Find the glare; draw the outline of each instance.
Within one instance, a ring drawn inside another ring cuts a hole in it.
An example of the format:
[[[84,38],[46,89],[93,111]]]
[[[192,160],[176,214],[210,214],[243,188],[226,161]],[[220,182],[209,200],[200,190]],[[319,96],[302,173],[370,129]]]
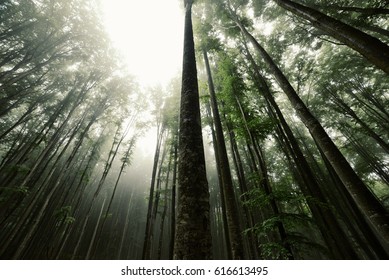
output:
[[[114,45],[127,65],[130,73],[137,78],[140,85],[146,86],[158,84],[165,85],[178,73],[182,63],[183,27],[183,20],[184,14],[180,7],[180,0],[102,0],[102,5],[104,17],[104,23]]]

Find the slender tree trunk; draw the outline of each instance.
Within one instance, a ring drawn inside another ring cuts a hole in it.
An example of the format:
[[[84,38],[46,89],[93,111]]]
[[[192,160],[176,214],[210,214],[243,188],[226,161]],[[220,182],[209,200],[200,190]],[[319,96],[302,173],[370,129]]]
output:
[[[219,161],[221,176],[221,183],[220,187],[224,189],[224,197],[221,198],[225,200],[227,219],[228,227],[231,245],[232,255],[232,259],[244,259],[243,244],[240,225],[238,208],[236,202],[236,198],[230,169],[222,126],[213,82],[208,56],[206,50],[203,49],[203,54],[208,80],[208,85],[211,98],[211,106],[213,114],[216,136],[217,146],[219,157]]]
[[[372,129],[361,119],[358,116],[351,107],[348,106],[336,93],[329,89],[326,89],[326,92],[330,95],[332,99],[341,109],[345,114],[351,116],[355,122],[359,124],[363,129],[365,134],[369,136],[375,140],[388,154],[389,152],[389,144],[388,144]]]
[[[125,242],[125,238],[129,227],[129,223],[130,215],[132,207],[132,203],[134,194],[134,189],[132,189],[130,197],[128,203],[128,207],[125,218],[125,222],[123,230],[121,235],[119,248],[118,252],[116,256],[116,259],[120,260],[123,259],[122,254]]]
[[[185,17],[184,50],[182,80],[180,118],[180,128],[178,172],[178,199],[176,232],[174,250],[174,259],[211,259],[211,239],[209,193],[206,174],[202,135],[196,65],[191,14],[193,0],[187,0],[185,3]]]
[[[247,199],[247,194],[248,190],[246,178],[243,165],[241,156],[239,151],[238,146],[232,126],[227,119],[224,114],[224,118],[228,132],[231,152],[232,152],[233,160],[237,177],[238,177],[239,185],[242,196],[242,200],[244,203]],[[253,231],[248,232],[248,246],[250,251],[251,259],[258,259],[258,250],[259,246],[257,238]],[[255,224],[253,216],[246,205],[243,205],[243,208],[246,219],[246,228],[253,228],[254,224]]]
[[[206,107],[209,119],[209,124],[211,131],[213,146],[215,154],[216,166],[218,178],[220,193],[220,199],[221,211],[223,230],[224,236],[223,236],[226,242],[225,247],[227,254],[227,259],[232,259],[232,253],[230,237],[230,233],[228,227],[227,216],[226,211],[224,190],[222,186],[221,170],[220,163],[220,158],[218,144],[214,127],[214,123],[212,117],[210,105],[211,104],[207,103]]]
[[[385,159],[381,159],[374,155],[363,143],[363,137],[358,137],[355,133],[355,128],[351,127],[344,127],[342,131],[343,135],[347,138],[347,140],[353,147],[355,152],[357,153],[364,159],[365,163],[369,165],[373,172],[375,172],[382,180],[384,182],[389,186],[389,166],[382,161]]]
[[[92,168],[92,167],[95,162],[95,156],[99,153],[100,143],[96,142],[91,150],[89,158],[87,163],[82,173],[77,185],[76,190],[73,196],[72,201],[76,200],[74,204],[74,214],[79,210],[83,196],[82,195],[85,191],[88,184],[84,182],[86,178],[90,175],[88,171]],[[60,259],[62,253],[65,249],[72,230],[74,226],[74,222],[67,227],[61,240],[57,250],[55,259]],[[81,239],[82,235],[80,238]]]
[[[102,218],[102,216],[105,204],[107,199],[106,195],[104,195],[104,199],[101,206],[100,207],[100,211],[96,222],[94,228],[93,232],[88,248],[85,258],[86,259],[90,259],[91,257],[92,251],[94,247],[96,237],[100,223],[101,219],[105,219],[106,218]]]
[[[388,37],[389,37],[389,30],[379,27],[375,25],[364,25],[360,27],[368,31],[374,32],[381,35]]]
[[[158,166],[160,155],[160,151],[163,139],[164,128],[159,128],[157,139],[156,147],[154,157],[153,168],[152,172],[150,188],[148,206],[146,221],[145,233],[143,246],[142,259],[145,260],[150,259],[151,255],[151,234],[153,226],[152,223],[153,221],[152,216],[154,205],[154,197],[156,182],[156,178]]]
[[[279,208],[275,200],[274,200],[272,188],[269,181],[267,168],[263,154],[262,150],[258,144],[250,129],[247,122],[246,113],[243,108],[241,103],[237,96],[235,96],[236,102],[239,108],[245,127],[248,137],[248,141],[250,142],[254,152],[253,160],[256,164],[253,165],[255,170],[260,177],[260,185],[263,189],[263,190],[269,198],[269,203],[271,210],[269,215],[274,215],[279,218],[281,213],[280,214]],[[293,252],[291,247],[287,239],[287,234],[284,226],[282,222],[277,222],[276,226],[278,230],[279,236],[284,247],[288,252],[288,258],[293,260]]]
[[[178,153],[178,130],[175,130],[174,135],[173,141],[174,151],[174,158],[173,173],[172,180],[171,201],[171,214],[170,229],[169,250],[169,260],[173,259],[174,246],[176,217],[176,194],[177,172],[177,167],[178,161],[177,163]]]
[[[279,6],[311,22],[312,25],[338,40],[361,54],[373,64],[384,71],[389,75],[389,46],[382,42],[380,40],[361,31],[334,18],[328,16],[314,9],[289,0],[274,0]]]
[[[172,143],[170,146],[169,158],[166,175],[164,193],[164,200],[163,209],[161,215],[161,219],[159,231],[159,237],[157,251],[157,259],[161,259],[162,253],[163,242],[164,234],[165,219],[166,219],[168,207],[168,191],[170,175],[172,167],[172,162],[174,159],[174,146]]]
[[[105,211],[105,213],[102,219],[102,221],[99,227],[99,230],[96,236],[96,242],[91,243],[91,246],[95,244],[92,243],[96,243],[97,244],[90,249],[89,248],[88,253],[86,259],[89,259],[90,256],[95,256],[95,254],[99,244],[103,241],[101,237],[103,233],[104,227],[105,225],[114,200],[118,185],[125,168],[130,164],[130,157],[132,153],[135,143],[135,137],[133,137],[128,144],[128,147],[126,151],[122,160],[122,164],[120,168],[119,173],[115,182],[112,193],[110,197],[108,205]]]
[[[317,8],[322,9],[337,11],[355,12],[356,13],[362,14],[368,16],[389,14],[389,9],[383,8],[364,8],[353,6],[349,6],[331,5],[317,5]]]
[[[149,254],[149,259],[155,259],[155,250],[154,248],[157,243],[154,238],[155,232],[156,234],[155,229],[157,218],[158,210],[160,207],[160,201],[162,189],[162,183],[163,181],[162,176],[164,167],[163,164],[165,160],[167,150],[167,146],[165,143],[164,145],[158,170],[155,194],[152,209],[150,227],[149,244],[150,242],[148,256]]]
[[[325,174],[322,181],[326,182],[329,178],[334,186],[339,186],[334,190],[328,188],[324,190],[328,199],[336,209],[336,213],[342,218],[342,221],[346,226],[352,239],[347,242],[354,243],[354,250],[359,252],[360,258],[379,259],[388,259],[388,255],[376,237],[372,229],[363,217],[363,214],[353,201],[351,196],[344,187],[342,182],[318,145],[316,145],[322,157],[329,175]]]
[[[292,131],[286,121],[279,107],[271,93],[269,88],[265,80],[260,73],[257,65],[247,47],[246,42],[244,42],[245,47],[247,54],[246,54],[253,67],[255,79],[259,89],[268,103],[269,110],[273,117],[279,120],[281,126],[277,132],[280,140],[285,138],[284,145],[286,148],[285,153],[290,153],[294,162],[296,168],[301,182],[300,187],[306,197],[313,197],[322,204],[326,204],[327,201],[315,176],[304,155]],[[331,210],[325,207],[321,207],[308,198],[307,203],[318,226],[321,232],[325,242],[330,251],[329,254],[338,259],[351,259],[358,258],[348,241],[348,239]]]
[[[113,162],[116,157],[121,143],[124,139],[126,132],[122,136],[118,142],[117,137],[119,136],[120,128],[119,124],[115,133],[114,139],[110,149],[106,163],[104,167],[104,170],[102,174],[94,192],[88,208],[84,214],[83,212],[83,223],[81,233],[79,237],[76,245],[73,251],[72,258],[73,260],[78,252],[81,242],[81,241],[85,233],[87,226],[89,220],[92,214],[93,207],[96,202],[110,170],[112,166]],[[92,239],[90,244],[93,244],[95,236],[93,234]],[[101,223],[98,219],[97,224]],[[107,198],[104,196],[104,200]]]
[[[252,44],[258,53],[263,58],[269,69],[288,98],[296,112],[302,121],[309,130],[312,136],[318,144],[340,178],[357,205],[364,214],[366,220],[374,230],[380,242],[389,255],[389,217],[387,212],[381,204],[355,172],[321,125],[318,121],[312,114],[303,102],[282,72],[274,62],[270,56],[265,50],[245,28],[237,18],[236,22],[239,26],[244,34]]]

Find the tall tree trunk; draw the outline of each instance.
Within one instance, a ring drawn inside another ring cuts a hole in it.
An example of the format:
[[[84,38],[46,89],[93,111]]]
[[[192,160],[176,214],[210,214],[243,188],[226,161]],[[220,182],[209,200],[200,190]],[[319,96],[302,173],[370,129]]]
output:
[[[74,204],[74,215],[76,215],[76,212],[79,211],[83,196],[82,195],[85,191],[85,190],[89,183],[85,183],[85,179],[91,174],[89,170],[95,163],[95,158],[99,152],[99,150],[101,143],[99,140],[93,146],[90,152],[89,158],[87,163],[83,170],[81,176],[75,189],[76,189],[71,200],[71,201],[75,201]],[[55,255],[55,259],[60,259],[63,251],[64,251],[66,246],[72,230],[74,227],[74,223],[70,223],[72,224],[68,225],[59,243],[57,251]],[[100,134],[104,136],[104,133]]]
[[[389,144],[385,142],[382,138],[361,119],[358,116],[354,110],[348,105],[347,105],[345,101],[343,101],[341,97],[337,95],[337,93],[328,88],[324,90],[329,94],[330,94],[331,98],[334,102],[334,103],[338,105],[344,113],[344,114],[348,115],[354,119],[356,123],[360,125],[364,131],[364,134],[371,137],[372,138],[388,153],[389,153]]]
[[[170,146],[169,159],[166,174],[164,193],[164,198],[163,209],[161,215],[161,219],[159,231],[159,235],[157,251],[157,259],[161,259],[162,254],[162,250],[164,238],[164,232],[165,220],[167,215],[168,205],[168,191],[170,175],[172,167],[172,162],[174,159],[174,145],[173,142]]]
[[[173,259],[174,245],[175,234],[176,208],[176,192],[177,174],[177,170],[178,160],[177,162],[178,154],[178,131],[176,127],[174,130],[173,142],[172,144],[174,147],[174,158],[173,173],[172,180],[171,201],[171,214],[170,229],[169,250],[169,259],[171,260]]]
[[[197,73],[191,16],[192,0],[187,0],[185,3],[185,17],[184,48],[180,115],[180,128],[178,172],[178,199],[176,232],[174,250],[174,259],[211,259],[211,234],[209,213],[210,212],[208,182],[206,177],[205,160],[203,147],[198,87],[197,78]]]
[[[152,216],[154,205],[154,196],[156,183],[156,179],[158,167],[158,164],[160,156],[160,152],[163,139],[164,127],[158,127],[158,133],[156,147],[154,157],[153,168],[152,172],[150,188],[149,195],[148,207],[146,219],[146,223],[144,239],[142,255],[142,259],[145,260],[150,259],[151,255],[151,234],[153,226],[152,223],[153,221]]]
[[[260,92],[262,93],[268,103],[269,110],[273,117],[279,120],[280,127],[277,131],[280,139],[285,139],[284,143],[287,150],[284,152],[291,154],[301,182],[300,186],[303,193],[306,197],[312,197],[325,205],[327,201],[315,176],[313,171],[309,165],[292,131],[286,121],[279,107],[271,93],[266,81],[260,73],[259,69],[247,47],[246,42],[243,42],[246,50],[246,55],[253,67],[254,76]],[[307,203],[327,245],[330,251],[329,254],[336,259],[352,259],[357,258],[356,254],[349,243],[347,237],[338,222],[331,210],[324,207],[320,207],[308,198]]]
[[[110,197],[109,202],[102,220],[101,224],[100,224],[98,233],[96,236],[96,244],[95,246],[92,242],[91,244],[92,248],[88,250],[88,253],[86,259],[89,259],[90,256],[95,256],[99,243],[103,242],[104,241],[102,237],[103,233],[104,227],[107,221],[115,196],[119,182],[123,174],[125,169],[130,163],[130,159],[135,143],[136,139],[134,135],[129,142],[128,145],[127,149],[124,154],[122,159],[122,163],[120,168],[119,173],[115,182],[112,193]]]
[[[237,177],[239,182],[240,191],[242,195],[242,201],[244,202],[247,201],[247,196],[248,188],[242,160],[236,139],[235,134],[232,128],[232,126],[227,119],[224,114],[224,121],[225,121],[229,137],[230,147],[232,153],[233,161]],[[247,236],[248,242],[248,248],[250,252],[250,259],[258,259],[258,249],[259,247],[258,240],[254,232],[250,231]],[[246,228],[253,228],[255,224],[253,214],[249,210],[247,206],[243,203],[243,210],[245,215],[246,221]]]
[[[149,259],[156,259],[155,254],[155,249],[157,242],[156,243],[157,239],[154,236],[156,232],[155,228],[156,224],[158,211],[160,207],[160,202],[162,190],[162,185],[163,179],[162,177],[164,166],[163,166],[165,159],[167,151],[167,146],[165,143],[164,145],[159,165],[157,177],[155,193],[152,208],[150,227],[149,242],[149,244],[150,242],[148,256],[149,254]]]
[[[317,8],[322,9],[331,10],[336,12],[338,11],[353,12],[361,14],[368,16],[377,15],[382,15],[389,14],[389,9],[383,8],[364,8],[353,6],[345,6],[337,5],[331,4],[333,5],[317,5]],[[315,5],[314,8],[316,8]]]
[[[255,171],[260,177],[260,186],[269,198],[269,203],[271,210],[267,215],[273,215],[279,218],[281,213],[277,204],[273,197],[273,191],[269,181],[267,168],[261,147],[258,144],[249,127],[248,126],[248,122],[246,116],[247,115],[243,108],[241,103],[237,96],[235,96],[236,102],[240,111],[243,121],[248,137],[248,142],[250,143],[253,150],[253,163],[255,163],[253,166]],[[290,244],[287,239],[287,234],[284,226],[281,221],[276,223],[276,225],[282,245],[288,252],[288,259],[293,259],[293,252]],[[247,146],[250,147],[250,145]]]
[[[236,22],[244,34],[252,44],[258,53],[263,59],[271,72],[286,95],[299,117],[308,129],[315,140],[320,147],[327,158],[359,208],[364,213],[366,221],[370,224],[389,256],[389,217],[387,212],[381,204],[355,172],[321,125],[318,121],[312,114],[298,95],[285,76],[266,51],[245,28],[240,21],[236,18]]]
[[[134,194],[134,189],[132,189],[130,197],[128,203],[128,207],[127,212],[125,218],[125,222],[123,230],[120,238],[119,249],[116,256],[116,259],[120,260],[125,258],[122,255],[123,250],[125,242],[125,238],[129,227],[130,213],[132,209],[132,202]]]
[[[389,46],[382,42],[378,39],[363,32],[332,17],[326,15],[317,10],[314,9],[289,0],[274,0],[279,6],[311,22],[312,25],[321,30],[360,53],[372,63],[384,71],[389,75]]]
[[[213,146],[215,154],[216,166],[218,178],[220,194],[220,198],[221,212],[223,228],[224,238],[226,243],[225,245],[225,249],[227,253],[227,259],[232,259],[232,251],[231,247],[230,234],[228,228],[227,216],[224,196],[224,190],[222,186],[221,170],[220,163],[220,158],[217,138],[216,137],[216,133],[214,127],[214,123],[212,118],[211,107],[209,103],[207,103],[206,106],[208,116],[209,120],[209,124],[211,131]]]
[[[203,49],[203,54],[208,80],[208,84],[211,100],[211,106],[213,114],[216,136],[217,146],[219,157],[219,161],[221,176],[221,183],[220,187],[224,189],[224,197],[221,198],[225,200],[227,220],[233,259],[244,259],[243,244],[243,240],[242,240],[238,208],[236,204],[236,198],[230,169],[222,126],[213,82],[208,56],[206,50]]]

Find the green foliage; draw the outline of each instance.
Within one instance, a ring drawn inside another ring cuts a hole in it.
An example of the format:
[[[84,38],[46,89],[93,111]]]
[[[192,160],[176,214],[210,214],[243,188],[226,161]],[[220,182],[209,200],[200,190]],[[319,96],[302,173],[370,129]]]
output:
[[[68,216],[68,217],[65,218],[64,223],[65,224],[70,224],[74,223],[76,219],[73,217]]]
[[[216,33],[211,24],[207,21],[201,21],[199,20],[194,22],[194,29],[195,39],[197,40],[196,45],[197,49],[200,50],[205,50],[208,52],[217,51],[221,50],[221,43],[217,33]]]
[[[114,216],[113,215],[112,213],[108,213],[102,216],[104,217],[101,218],[106,219],[110,219]]]
[[[250,114],[249,120],[247,122],[248,129],[258,138],[256,139],[265,139],[269,134],[273,133],[274,130],[277,124],[276,120],[270,117],[264,117],[260,116],[257,114]]]
[[[75,218],[71,216],[72,210],[72,206],[68,205],[69,206],[64,206],[59,209],[55,210],[54,214],[53,215],[56,219],[59,222],[65,224],[65,225],[74,223],[75,222]],[[58,225],[60,225],[59,223]]]
[[[244,81],[238,67],[239,63],[236,57],[224,54],[220,54],[217,61],[217,67],[216,71],[215,80],[219,90],[218,90],[223,96],[230,97],[234,97],[234,94],[238,96],[242,94],[246,88]]]
[[[260,249],[261,255],[263,259],[282,260],[286,260],[290,258],[290,253],[283,246],[278,243],[274,242],[270,242],[268,243],[262,244],[260,245]]]
[[[20,186],[16,188],[15,187],[14,192],[23,194],[27,194],[28,192],[28,188],[25,186]]]
[[[10,165],[6,167],[6,170],[10,172],[14,172],[23,174],[27,174],[30,170],[30,169],[31,168],[26,165],[21,164],[17,164],[15,165]]]
[[[288,242],[288,245],[298,251],[317,249],[325,254],[325,248],[317,242],[311,240],[307,237],[302,229],[308,229],[316,226],[311,217],[304,213],[283,212],[276,215],[274,213],[252,227],[245,230],[245,234],[252,232],[261,240],[260,250],[262,258],[269,259],[288,259],[289,253],[284,244],[273,241],[269,241],[268,236],[272,236],[277,233],[280,225],[284,227],[287,232],[287,236],[284,242]],[[306,200],[310,200],[314,203],[319,203],[313,198],[300,195],[285,189],[277,189],[268,195],[261,188],[256,188],[242,195],[243,200],[245,205],[256,211],[265,211],[271,207],[271,203],[275,200],[278,205],[287,204],[298,204],[305,203]],[[322,207],[328,207],[328,206],[321,204]]]
[[[103,28],[95,0],[31,0],[25,1],[5,0],[0,2],[0,198],[6,231],[0,233],[1,245],[7,244],[9,235],[15,237],[8,247],[13,250],[23,235],[44,219],[53,219],[47,223],[56,226],[54,244],[69,240],[65,247],[74,242],[72,234],[79,233],[82,229],[72,214],[87,207],[104,167],[103,182],[110,168],[126,167],[131,164],[137,135],[155,123],[171,138],[164,141],[165,145],[173,145],[178,138],[178,121],[180,80],[176,78],[166,90],[159,87],[147,89],[148,94],[131,94],[140,90],[117,57]],[[196,47],[209,53],[223,125],[234,132],[238,146],[234,153],[241,157],[244,178],[250,191],[240,196],[251,213],[261,213],[262,219],[244,232],[256,235],[260,244],[261,257],[267,259],[286,259],[290,257],[286,244],[278,243],[280,224],[285,228],[287,244],[297,256],[302,258],[312,252],[326,252],[308,206],[313,204],[341,215],[339,211],[313,197],[302,195],[293,161],[294,154],[287,148],[278,129],[278,121],[269,115],[266,101],[257,85],[251,63],[247,63],[241,31],[236,22],[240,22],[265,48],[295,88],[303,101],[324,126],[358,174],[369,185],[385,206],[389,207],[387,153],[377,142],[366,127],[387,142],[389,117],[388,76],[378,71],[358,54],[319,31],[307,22],[279,7],[274,1],[256,0],[196,0],[194,8]],[[389,24],[385,15],[369,8],[389,9],[388,1],[380,0],[365,1],[359,0],[298,0],[310,6],[387,42]],[[312,153],[310,162],[316,178],[323,178],[329,192],[331,187],[325,164],[309,135],[296,118],[288,101],[280,94],[280,88],[261,61],[248,46],[282,113],[300,144],[305,143],[304,155],[308,156]],[[264,179],[257,173],[249,173],[254,167],[246,147],[251,144],[249,133],[262,148],[273,192],[267,194],[261,187]],[[120,192],[120,203],[104,217],[121,224],[124,209],[130,201]],[[117,228],[109,229],[107,252],[117,250],[112,245],[119,237]],[[172,190],[168,187],[159,191],[161,208],[171,203],[169,195]],[[137,130],[136,136],[121,139],[121,134],[126,122]],[[166,159],[161,165],[161,182],[168,183]],[[37,227],[32,233],[35,241],[50,230]],[[141,218],[145,200],[132,204]],[[112,143],[118,150],[111,149],[107,160],[100,157]],[[61,255],[70,258],[84,258],[80,251],[70,255],[66,252]],[[139,120],[139,115],[151,107],[152,116]],[[346,223],[341,223],[348,235],[352,236],[352,243],[357,241]],[[62,232],[63,226],[73,224],[73,233]],[[53,198],[45,207],[45,194],[52,192]],[[276,216],[271,212],[275,202],[280,211]],[[131,245],[138,246],[139,242],[131,235]],[[116,154],[121,155],[115,162],[110,161]],[[201,101],[208,102],[208,96],[203,96]],[[210,174],[211,180],[216,180],[216,175]],[[58,206],[53,201],[62,201]],[[30,213],[25,209],[36,209]]]
[[[4,198],[13,193],[25,195],[28,194],[29,189],[25,186],[19,186],[15,187],[6,187],[1,189],[4,191],[3,197],[0,198]]]

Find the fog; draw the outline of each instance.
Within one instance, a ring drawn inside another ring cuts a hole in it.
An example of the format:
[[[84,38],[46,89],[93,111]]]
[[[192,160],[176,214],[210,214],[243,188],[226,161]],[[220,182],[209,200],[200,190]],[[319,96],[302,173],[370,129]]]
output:
[[[389,205],[387,92],[389,85],[387,73],[388,58],[386,7],[357,0],[351,2],[357,7],[328,6],[307,8],[303,2],[291,10],[285,3],[295,1],[87,0],[6,0],[0,2],[0,259],[98,260],[135,259],[388,259],[387,212]],[[318,15],[327,21],[313,20]]]

